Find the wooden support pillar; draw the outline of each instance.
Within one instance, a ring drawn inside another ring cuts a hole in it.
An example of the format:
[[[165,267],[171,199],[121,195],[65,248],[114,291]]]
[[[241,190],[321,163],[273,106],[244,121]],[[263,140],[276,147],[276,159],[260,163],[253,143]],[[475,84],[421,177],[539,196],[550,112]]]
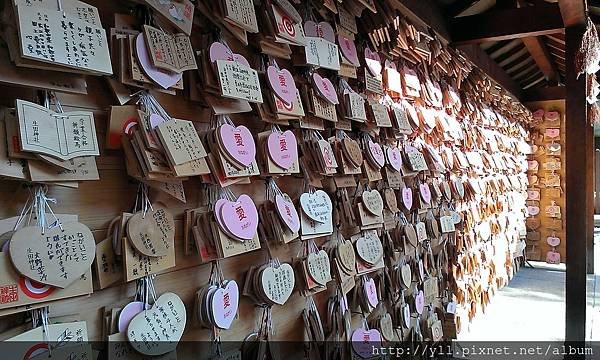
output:
[[[585,30],[585,25],[576,25],[565,29],[566,57],[566,120],[565,132],[566,142],[566,178],[564,184],[566,191],[566,209],[565,213],[566,233],[566,320],[565,339],[569,342],[584,342],[586,331],[586,271],[587,259],[586,254],[588,236],[594,235],[589,233],[590,213],[593,228],[593,207],[588,193],[593,190],[593,151],[593,128],[589,126],[587,116],[586,85],[587,75],[583,74],[577,79],[574,59],[581,43],[582,36]]]

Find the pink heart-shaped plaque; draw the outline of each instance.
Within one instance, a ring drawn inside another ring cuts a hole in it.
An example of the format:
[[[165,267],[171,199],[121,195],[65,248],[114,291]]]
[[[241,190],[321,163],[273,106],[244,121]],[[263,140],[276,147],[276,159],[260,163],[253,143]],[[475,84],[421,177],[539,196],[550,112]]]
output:
[[[151,114],[149,118],[150,125],[152,129],[156,128],[158,125],[168,121],[165,119],[161,116],[157,114]]]
[[[527,206],[527,208],[529,215],[534,216],[539,214],[540,210],[541,209],[537,206]]]
[[[224,223],[221,215],[222,213],[222,209],[225,204],[229,203],[231,202],[225,199],[220,199],[215,202],[214,208],[214,212],[215,218],[217,222],[220,227],[224,232],[228,233],[228,229],[226,227]]]
[[[218,328],[228,330],[236,316],[239,303],[239,291],[237,282],[233,280],[229,280],[224,287],[218,289],[213,293],[210,305],[213,317],[214,323]]]
[[[559,238],[555,236],[551,236],[547,237],[547,244],[551,246],[555,247],[559,245],[561,241],[560,238]]]
[[[372,307],[376,307],[377,306],[379,302],[377,294],[377,290],[376,285],[374,279],[370,278],[364,282],[364,290],[367,297],[367,299],[369,303]]]
[[[249,166],[254,161],[256,154],[256,148],[253,136],[249,129],[243,125],[236,127],[229,124],[224,124],[219,127],[218,133],[225,151],[233,158],[235,159],[244,166]]]
[[[547,253],[547,263],[554,264],[559,264],[560,262],[560,253],[555,251],[551,251]]]
[[[305,35],[309,37],[319,37],[333,43],[335,42],[335,34],[333,29],[331,25],[326,22],[322,22],[316,23],[313,21],[305,21],[304,27]]]
[[[229,47],[220,42],[215,42],[210,46],[209,53],[209,57],[212,64],[217,60],[233,61],[238,62],[246,66],[250,67],[249,63],[245,57],[239,54],[233,53]]]
[[[422,314],[424,309],[425,303],[424,292],[421,290],[419,290],[417,294],[415,296],[415,309],[418,314]]]
[[[319,95],[332,104],[336,105],[339,104],[338,96],[334,86],[329,79],[321,77],[318,73],[313,73],[312,77],[314,85],[316,88]]]
[[[400,171],[402,166],[402,162],[401,151],[396,147],[387,147],[386,151],[388,162],[393,169],[397,171]]]
[[[380,168],[385,164],[385,156],[380,145],[376,143],[369,139],[368,144],[368,149],[369,153],[379,169]]]
[[[382,69],[381,60],[379,55],[377,52],[371,51],[371,49],[367,47],[364,51],[365,60],[367,67],[367,68],[371,73],[374,76],[379,76],[381,73]]]
[[[402,200],[403,204],[408,211],[412,208],[413,198],[412,189],[408,187],[406,187],[402,189]]]
[[[373,350],[374,348],[378,349],[381,345],[381,336],[380,332],[376,329],[366,330],[362,328],[357,328],[352,334],[352,348],[360,357],[365,359],[370,358],[374,356]]]
[[[274,66],[269,66],[267,69],[267,76],[269,84],[275,95],[287,104],[292,104],[296,98],[297,94],[297,88],[292,74],[286,69],[279,70]]]
[[[182,78],[182,73],[169,72],[155,67],[151,63],[143,33],[141,33],[137,36],[135,45],[137,57],[140,65],[145,74],[153,81],[164,89],[168,89],[178,83]]]
[[[534,119],[535,120],[540,122],[542,121],[544,117],[544,113],[545,113],[543,109],[538,109],[532,114]]]
[[[430,204],[431,200],[431,191],[428,184],[424,183],[425,184],[420,184],[419,187],[420,195],[422,199],[425,203]]]
[[[300,230],[300,221],[299,216],[296,209],[290,199],[280,195],[276,195],[275,202],[278,213],[283,221],[289,228],[294,233]]]
[[[357,50],[354,41],[340,34],[337,36],[339,46],[343,56],[352,64],[357,67],[360,65]]]
[[[539,164],[537,160],[528,160],[528,170],[537,170],[539,166]]]
[[[526,198],[529,200],[540,200],[540,194],[539,190],[528,189],[527,192],[528,197]]]
[[[139,301],[134,301],[129,303],[123,308],[119,314],[118,321],[118,331],[121,332],[126,331],[129,324],[134,317],[145,309],[149,309],[150,305],[146,303]]]
[[[558,137],[560,134],[560,129],[556,128],[547,128],[545,131],[545,136],[552,138]]]
[[[270,157],[275,164],[280,167],[287,170],[298,160],[297,140],[293,132],[289,130],[282,132],[273,132],[268,136],[267,145]]]
[[[236,202],[228,202],[222,205],[221,210],[221,215],[222,221],[229,233],[242,240],[252,240],[256,234],[258,225],[258,213],[254,201],[247,195],[243,194],[238,198]]]
[[[544,114],[544,119],[547,121],[556,121],[560,119],[560,113],[556,111],[549,111]]]

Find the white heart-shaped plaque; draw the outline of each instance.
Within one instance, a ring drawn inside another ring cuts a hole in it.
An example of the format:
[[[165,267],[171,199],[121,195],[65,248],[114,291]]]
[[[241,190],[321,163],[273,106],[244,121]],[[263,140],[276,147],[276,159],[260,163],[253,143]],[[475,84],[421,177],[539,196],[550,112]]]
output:
[[[169,292],[161,295],[152,306],[149,310],[144,311],[135,316],[131,321],[127,329],[127,336],[131,346],[141,354],[155,356],[162,355],[175,350],[184,330],[186,322],[186,310],[184,304],[178,295]]]

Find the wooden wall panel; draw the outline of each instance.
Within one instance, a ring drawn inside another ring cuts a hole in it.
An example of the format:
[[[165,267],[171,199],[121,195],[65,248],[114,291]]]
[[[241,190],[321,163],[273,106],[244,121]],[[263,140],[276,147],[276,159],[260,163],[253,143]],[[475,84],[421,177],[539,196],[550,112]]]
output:
[[[547,172],[543,168],[543,164],[550,156],[545,155],[530,157],[539,161],[539,170],[537,174],[540,179],[540,183],[538,187],[541,189],[540,216],[542,224],[540,230],[541,236],[540,245],[542,252],[541,257],[542,261],[546,261],[546,253],[553,248],[546,243],[546,238],[555,232],[556,236],[560,238],[561,242],[557,249],[560,253],[562,262],[566,261],[566,232],[565,226],[566,222],[566,204],[564,192],[566,177],[566,161],[565,150],[566,146],[565,139],[565,123],[566,119],[565,110],[565,100],[553,100],[549,101],[542,101],[526,103],[525,105],[532,111],[542,109],[545,111],[558,111],[561,115],[560,130],[561,158],[561,170],[557,172],[560,176],[561,180],[561,198],[554,199],[561,209],[563,228],[559,231],[548,229],[549,218],[545,213],[545,207],[551,205],[553,199],[548,196],[546,188],[544,185],[543,180]],[[545,128],[555,127],[544,122],[534,128],[543,135]]]
[[[78,189],[55,186],[50,187],[48,196],[56,198],[58,202],[53,208],[56,212],[78,214],[80,221],[90,227],[98,243],[106,237],[107,227],[111,220],[122,212],[131,210],[135,201],[137,182],[128,176],[125,170],[121,151],[104,151],[108,105],[113,103],[110,92],[101,78],[91,78],[88,82],[88,96],[57,95],[65,110],[78,108],[94,111],[97,131],[102,155],[97,159],[100,181],[81,182]],[[176,219],[176,267],[167,270],[155,279],[157,293],[172,291],[180,295],[191,315],[194,293],[208,281],[211,265],[201,265],[198,255],[185,256],[182,235],[184,209],[195,207],[199,202],[199,179],[184,182],[188,204],[182,203],[164,194],[150,190],[151,200],[165,203]],[[50,316],[76,315],[88,323],[88,333],[91,340],[101,340],[101,311],[104,306],[110,307],[125,303],[134,295],[135,282],[129,284],[115,286],[102,290],[96,290],[92,296],[59,301],[50,306]],[[305,299],[295,292],[286,307],[275,307],[273,313],[277,328],[277,338],[289,340],[301,340],[304,334],[300,314],[304,306]],[[158,99],[172,116],[197,122],[200,128],[208,126],[209,112],[193,103],[185,101],[180,96],[157,95]],[[28,189],[18,181],[0,181],[0,219],[18,215],[28,196]],[[241,286],[249,265],[264,263],[266,256],[264,249],[252,253],[222,260],[221,264],[226,278],[236,279]],[[239,314],[232,331],[223,332],[223,340],[240,340],[253,331],[257,314],[248,298],[242,297]],[[252,184],[232,186],[234,194],[248,193],[258,205],[265,201],[265,182],[255,178]],[[0,86],[0,93],[12,95],[0,98],[1,105],[12,106],[16,98],[32,100],[35,93],[29,90]],[[187,327],[184,339],[206,340],[210,339],[210,331],[194,326],[191,320]],[[300,196],[301,180],[288,177],[283,181],[278,181],[279,186],[293,197]],[[274,253],[283,261],[290,261],[292,255],[298,254],[298,242],[277,248]],[[254,122],[254,130],[261,130],[262,123]],[[242,116],[233,121],[245,122]]]

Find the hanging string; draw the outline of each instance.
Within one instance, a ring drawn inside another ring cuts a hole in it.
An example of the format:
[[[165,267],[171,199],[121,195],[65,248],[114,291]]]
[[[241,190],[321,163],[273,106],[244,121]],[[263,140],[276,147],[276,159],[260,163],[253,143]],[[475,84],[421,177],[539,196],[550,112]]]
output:
[[[35,211],[37,219],[37,226],[40,227],[42,235],[45,234],[45,230],[46,228],[50,229],[56,226],[60,226],[61,232],[63,229],[62,224],[56,216],[54,212],[49,203],[57,203],[56,199],[50,198],[46,196],[47,188],[45,185],[37,185],[34,192],[35,192],[32,212]],[[54,222],[49,225],[47,224],[46,215],[46,210],[48,210],[54,220]]]
[[[154,211],[152,204],[149,198],[149,189],[147,184],[140,182],[137,189],[135,202],[133,210],[133,213],[138,213],[136,212],[142,211],[142,218],[145,218],[146,214],[147,214],[148,210]]]
[[[150,94],[148,90],[142,90],[135,93],[131,96],[138,96],[137,104],[139,104],[141,109],[145,112],[148,116],[152,114],[158,114],[167,121],[169,121],[173,119],[156,99],[155,97]]]
[[[28,197],[25,204],[22,209],[18,218],[13,228],[13,231],[16,231],[20,226],[23,221],[27,215],[27,214],[31,215],[31,213],[34,207],[34,204],[32,200],[32,193],[30,187],[28,190],[29,192]]]

